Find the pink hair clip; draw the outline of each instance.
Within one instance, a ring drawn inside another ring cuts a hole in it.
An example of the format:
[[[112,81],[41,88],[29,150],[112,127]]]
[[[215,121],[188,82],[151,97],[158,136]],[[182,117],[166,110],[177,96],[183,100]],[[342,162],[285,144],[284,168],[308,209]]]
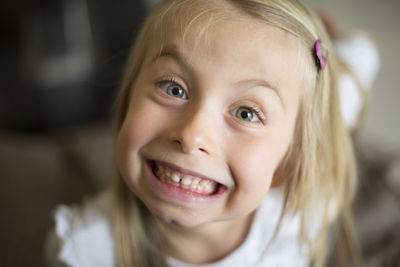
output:
[[[315,48],[314,46],[315,51],[316,59],[318,65],[320,69],[324,70],[326,68],[326,64],[322,53],[321,50],[321,44],[322,42],[319,38],[315,43]]]

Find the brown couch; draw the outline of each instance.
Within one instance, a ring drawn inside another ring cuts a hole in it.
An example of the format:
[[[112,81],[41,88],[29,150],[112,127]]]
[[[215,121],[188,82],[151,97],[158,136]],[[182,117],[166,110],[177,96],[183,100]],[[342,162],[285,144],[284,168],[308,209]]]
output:
[[[43,246],[45,234],[51,223],[51,211],[59,204],[79,203],[85,195],[89,195],[101,189],[110,178],[111,174],[113,153],[113,144],[111,127],[107,124],[97,124],[66,132],[49,134],[45,136],[4,133],[0,133],[0,201],[2,216],[0,223],[1,248],[0,266],[12,267],[17,266],[26,267],[45,266],[43,259]]]

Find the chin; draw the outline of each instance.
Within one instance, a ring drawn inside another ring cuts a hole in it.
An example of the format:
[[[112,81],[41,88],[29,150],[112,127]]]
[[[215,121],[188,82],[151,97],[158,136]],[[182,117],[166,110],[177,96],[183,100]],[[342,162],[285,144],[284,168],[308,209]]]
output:
[[[203,215],[194,212],[188,211],[183,209],[183,210],[178,207],[173,207],[178,209],[174,211],[157,209],[151,212],[155,216],[163,222],[171,225],[186,228],[193,228],[209,223],[214,220],[209,220]]]

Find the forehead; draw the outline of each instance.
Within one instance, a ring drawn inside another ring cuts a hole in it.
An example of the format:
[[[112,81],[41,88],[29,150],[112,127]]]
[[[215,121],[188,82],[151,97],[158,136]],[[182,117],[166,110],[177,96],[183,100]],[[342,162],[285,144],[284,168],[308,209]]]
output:
[[[177,50],[187,62],[195,63],[200,60],[222,63],[231,68],[242,66],[252,67],[241,70],[253,71],[263,75],[267,75],[271,82],[275,84],[281,83],[288,71],[298,76],[304,62],[301,58],[305,56],[306,50],[300,41],[293,35],[279,28],[244,13],[225,1],[192,1],[192,4],[173,8],[164,16],[155,42],[152,42],[151,51],[152,56],[163,53],[165,48]]]
[[[261,29],[266,28],[271,28],[272,24],[248,14],[238,8],[228,1],[222,0],[214,0],[189,1],[181,1],[181,4],[173,5],[167,8],[165,12],[162,12],[161,20],[159,21],[159,27],[156,27],[159,33],[159,37],[161,42],[171,37],[171,33],[177,34],[181,37],[181,41],[185,41],[188,36],[194,37],[198,41],[209,41],[209,32],[218,31],[221,25],[226,26],[222,31],[237,27],[243,29],[249,33],[256,30],[261,38],[263,34]],[[252,40],[255,39],[253,34]]]

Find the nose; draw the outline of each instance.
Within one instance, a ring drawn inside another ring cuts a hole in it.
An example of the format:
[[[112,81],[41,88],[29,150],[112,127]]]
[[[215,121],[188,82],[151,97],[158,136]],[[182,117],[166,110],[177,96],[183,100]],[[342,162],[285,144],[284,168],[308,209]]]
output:
[[[212,155],[217,152],[217,120],[215,114],[211,108],[203,107],[183,111],[182,114],[178,115],[174,121],[174,125],[169,131],[169,140],[184,153],[198,153]]]

